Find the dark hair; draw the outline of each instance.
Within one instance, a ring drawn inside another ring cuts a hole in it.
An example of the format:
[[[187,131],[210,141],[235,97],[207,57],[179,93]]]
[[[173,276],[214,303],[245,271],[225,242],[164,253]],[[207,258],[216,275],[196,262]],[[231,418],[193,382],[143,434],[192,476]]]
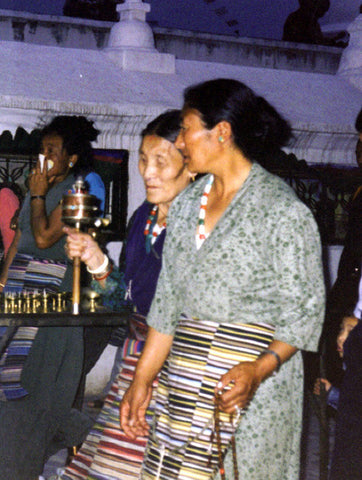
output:
[[[355,127],[358,133],[362,133],[362,108],[357,116],[355,123]]]
[[[163,113],[150,122],[144,129],[141,133],[142,140],[146,135],[155,135],[163,138],[173,143],[175,142],[180,130],[181,118],[181,111],[175,109],[173,110],[169,110]]]
[[[246,85],[236,80],[228,79],[217,79],[204,82],[186,89],[184,93],[184,105],[183,110],[194,109],[200,113],[201,118],[207,129],[211,129],[221,121],[227,121],[231,126],[234,143],[248,159],[257,161],[266,154],[278,150],[287,143],[291,135],[290,125],[280,115],[263,97],[259,97]]]
[[[99,131],[93,127],[93,121],[88,120],[83,116],[56,116],[50,123],[43,127],[40,133],[40,137],[42,140],[45,136],[55,134],[60,136],[63,141],[63,146],[69,155],[77,155],[78,159],[72,171],[76,174],[83,170],[88,170],[91,166],[93,162],[93,156],[91,142],[96,140],[99,133]]]
[[[344,310],[341,316],[341,320],[343,320],[343,318],[348,317],[355,317],[354,310],[354,308],[346,308],[348,309]],[[360,320],[359,318],[358,320]]]

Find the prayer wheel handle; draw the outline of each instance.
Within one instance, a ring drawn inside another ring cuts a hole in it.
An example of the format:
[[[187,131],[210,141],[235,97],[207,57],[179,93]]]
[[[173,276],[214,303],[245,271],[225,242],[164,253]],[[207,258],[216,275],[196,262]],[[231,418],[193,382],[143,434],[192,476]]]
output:
[[[73,187],[74,192],[64,195],[62,201],[62,220],[64,223],[74,227],[77,231],[81,231],[81,226],[97,226],[97,222],[99,225],[99,200],[94,196],[87,193],[82,177],[78,177]],[[80,257],[75,257],[73,260],[73,275],[72,312],[75,316],[79,314],[80,294],[81,261]]]
[[[81,266],[81,260],[79,256],[73,258],[73,275],[72,298],[72,312],[75,316],[79,314],[80,297],[80,288]],[[80,231],[80,224],[76,224],[75,227],[78,232]]]

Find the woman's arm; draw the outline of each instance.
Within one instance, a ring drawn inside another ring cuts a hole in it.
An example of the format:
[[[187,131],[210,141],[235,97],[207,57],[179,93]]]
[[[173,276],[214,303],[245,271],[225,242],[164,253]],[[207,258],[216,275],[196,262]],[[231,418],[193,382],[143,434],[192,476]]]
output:
[[[231,369],[221,377],[219,382],[215,390],[215,395],[218,399],[221,410],[227,413],[234,413],[236,408],[246,408],[252,399],[261,382],[274,373],[279,367],[296,353],[297,348],[275,339],[269,346],[267,350],[276,354],[268,353],[264,354],[254,361],[250,362],[242,362]],[[228,386],[233,387],[224,393],[220,393]]]
[[[120,407],[120,423],[123,430],[128,437],[134,439],[139,436],[146,435],[149,429],[145,416],[151,398],[152,388],[152,383],[161,369],[170,351],[173,339],[172,335],[163,334],[150,327],[142,354],[137,364],[134,380],[122,399]]]
[[[320,243],[318,229],[310,211],[302,203],[297,203],[286,211],[281,218],[277,211],[278,225],[272,223],[273,228],[268,238],[267,250],[270,254],[271,264],[270,268],[274,271],[274,280],[276,287],[276,292],[274,301],[281,305],[281,312],[278,316],[275,337],[285,341],[274,340],[267,349],[274,352],[263,355],[253,362],[243,362],[233,368],[220,378],[220,382],[215,389],[215,395],[218,399],[221,409],[227,413],[232,413],[237,408],[245,408],[251,400],[260,384],[276,370],[280,364],[285,362],[299,349],[314,350],[317,346],[324,316],[324,286]],[[226,386],[228,391],[221,393]]]
[[[75,257],[79,257],[86,265],[89,270],[99,272],[98,274],[93,274],[93,279],[91,283],[92,289],[102,296],[102,304],[113,311],[122,311],[131,307],[132,302],[126,298],[126,285],[123,271],[118,267],[113,266],[101,248],[91,235],[77,231],[70,227],[65,226],[62,231],[67,234],[66,243],[66,252],[68,257],[73,260]]]
[[[46,166],[42,171],[38,162],[32,174],[29,178],[30,204],[31,212],[30,217],[32,231],[37,247],[43,249],[49,248],[57,242],[64,234],[62,228],[64,225],[61,220],[62,216],[62,208],[59,204],[48,216],[45,204],[45,198],[49,190],[55,183],[56,177],[48,178]]]
[[[45,199],[41,198],[36,198],[31,201],[31,226],[33,235],[38,248],[45,249],[50,247],[56,243],[64,234],[62,229],[64,225],[61,219],[62,217],[62,208],[60,204],[47,216],[45,205]]]
[[[15,234],[14,238],[9,248],[6,256],[4,262],[2,271],[0,277],[0,292],[2,292],[4,287],[2,286],[5,286],[7,281],[8,275],[9,266],[10,266],[17,252],[17,248],[19,240],[21,236],[21,232],[19,228],[17,228]]]
[[[67,235],[66,244],[66,249],[68,257],[72,259],[75,257],[80,257],[81,261],[85,263],[89,270],[95,271],[101,267],[105,260],[105,255],[101,248],[91,235],[79,232],[75,229],[67,226],[64,226],[62,230]],[[102,288],[106,288],[106,278],[97,282]]]

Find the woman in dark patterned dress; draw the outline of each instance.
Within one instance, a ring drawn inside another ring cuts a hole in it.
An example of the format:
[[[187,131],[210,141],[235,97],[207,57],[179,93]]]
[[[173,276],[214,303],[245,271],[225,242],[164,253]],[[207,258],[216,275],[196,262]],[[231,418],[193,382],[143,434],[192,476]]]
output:
[[[185,165],[183,157],[173,144],[179,132],[180,124],[180,111],[174,110],[163,114],[150,123],[142,133],[139,161],[139,169],[144,181],[147,199],[134,213],[129,223],[127,238],[121,256],[120,269],[112,268],[103,252],[90,236],[74,232],[66,227],[68,235],[68,252],[71,257],[79,255],[93,274],[94,279],[93,284],[94,288],[105,296],[105,300],[115,308],[121,308],[125,302],[132,303],[134,311],[129,321],[129,331],[122,348],[121,363],[118,377],[113,384],[95,424],[81,448],[61,478],[65,480],[83,479],[134,480],[138,478],[148,435],[133,441],[126,437],[119,424],[119,405],[124,393],[130,385],[137,362],[143,347],[148,328],[146,318],[154,293],[162,261],[162,252],[166,231],[166,217],[171,202],[189,183],[191,176]],[[153,401],[147,412],[147,420],[151,421]],[[153,388],[158,384],[156,378]]]

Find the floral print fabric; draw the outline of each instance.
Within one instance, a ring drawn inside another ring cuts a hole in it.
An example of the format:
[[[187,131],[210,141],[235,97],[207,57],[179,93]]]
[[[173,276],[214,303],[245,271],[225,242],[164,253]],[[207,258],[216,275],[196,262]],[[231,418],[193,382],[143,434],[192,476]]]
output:
[[[180,315],[214,321],[252,323],[266,322],[275,326],[275,338],[298,348],[312,351],[317,349],[324,315],[324,286],[319,235],[316,224],[309,209],[300,202],[290,187],[280,179],[267,172],[257,164],[253,164],[250,174],[200,249],[196,249],[195,237],[201,196],[209,176],[200,180],[181,193],[171,206],[168,219],[168,232],[164,248],[163,265],[156,292],[147,321],[150,326],[163,333],[173,334]],[[282,480],[297,480],[299,476],[299,458],[303,389],[303,376],[301,356],[299,352],[284,364],[277,375],[266,380],[259,388],[237,432],[237,446],[240,475],[243,480],[261,480],[266,478]],[[227,458],[226,465],[230,470],[226,478],[231,478],[232,466]]]

